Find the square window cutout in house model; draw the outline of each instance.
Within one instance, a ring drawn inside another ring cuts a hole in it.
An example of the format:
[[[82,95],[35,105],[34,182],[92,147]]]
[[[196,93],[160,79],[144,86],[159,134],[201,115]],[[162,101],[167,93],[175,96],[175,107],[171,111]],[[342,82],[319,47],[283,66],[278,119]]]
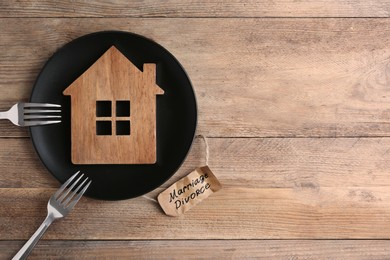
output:
[[[71,96],[71,159],[73,164],[156,164],[156,96],[165,94],[163,90],[156,84],[156,64],[148,63],[143,64],[143,71],[141,71],[126,57],[116,48],[112,45],[100,58],[69,86],[64,90],[63,94]]]

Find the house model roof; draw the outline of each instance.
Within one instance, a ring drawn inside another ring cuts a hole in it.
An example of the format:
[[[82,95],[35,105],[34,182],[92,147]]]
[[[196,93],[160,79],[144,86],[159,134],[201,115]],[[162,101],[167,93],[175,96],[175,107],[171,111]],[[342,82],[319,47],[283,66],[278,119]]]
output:
[[[80,90],[75,89],[80,86],[83,87],[84,92],[87,92],[89,87],[94,87],[98,91],[102,91],[104,96],[110,89],[112,85],[116,85],[122,83],[126,86],[126,80],[129,77],[142,77],[142,73],[153,74],[148,78],[151,82],[145,82],[147,87],[151,88],[152,92],[161,95],[165,93],[155,82],[155,78],[156,74],[155,69],[155,64],[144,64],[143,71],[139,70],[131,61],[114,46],[112,46],[81,75],[63,91],[63,95],[70,95],[78,93]],[[93,82],[84,82],[87,80]]]

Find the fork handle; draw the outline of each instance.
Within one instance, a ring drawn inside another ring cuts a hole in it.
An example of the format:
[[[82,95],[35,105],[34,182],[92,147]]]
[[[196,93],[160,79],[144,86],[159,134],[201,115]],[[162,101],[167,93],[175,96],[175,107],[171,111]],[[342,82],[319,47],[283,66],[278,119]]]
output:
[[[0,119],[8,119],[9,115],[8,111],[4,111],[6,112],[0,112]]]
[[[24,245],[19,251],[12,259],[12,260],[16,260],[23,259],[21,260],[27,259],[28,256],[31,252],[34,247],[48,228],[53,221],[54,221],[54,217],[52,215],[48,214],[46,218],[40,226],[27,242]]]

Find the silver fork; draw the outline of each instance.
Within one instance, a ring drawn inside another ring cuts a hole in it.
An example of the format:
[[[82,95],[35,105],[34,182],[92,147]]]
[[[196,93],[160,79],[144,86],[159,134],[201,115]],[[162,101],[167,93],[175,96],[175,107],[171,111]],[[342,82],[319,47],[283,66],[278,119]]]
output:
[[[11,107],[8,111],[0,112],[0,119],[8,119],[14,124],[18,126],[32,126],[59,123],[61,122],[61,115],[59,114],[61,111],[61,105],[56,104],[40,103],[23,103],[19,102]]]
[[[47,208],[48,212],[46,218],[38,229],[19,251],[11,260],[22,259],[26,259],[34,247],[53,221],[61,218],[66,217],[71,210],[77,203],[88,188],[92,181],[90,181],[86,184],[88,177],[83,180],[80,185],[79,183],[84,175],[82,173],[71,185],[71,183],[76,177],[80,172],[78,171],[65,182],[59,189],[56,193],[52,195],[48,203]],[[79,191],[82,187],[82,189],[79,193]]]

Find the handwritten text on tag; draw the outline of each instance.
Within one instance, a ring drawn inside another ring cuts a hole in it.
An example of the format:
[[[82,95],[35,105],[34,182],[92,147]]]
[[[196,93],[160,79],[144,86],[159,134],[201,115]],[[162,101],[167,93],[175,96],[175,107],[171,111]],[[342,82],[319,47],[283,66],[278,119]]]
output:
[[[158,201],[165,213],[171,216],[179,216],[193,207],[208,197],[213,193],[221,189],[221,184],[207,165],[203,167],[197,168],[192,172],[172,185],[167,189],[158,195]]]

